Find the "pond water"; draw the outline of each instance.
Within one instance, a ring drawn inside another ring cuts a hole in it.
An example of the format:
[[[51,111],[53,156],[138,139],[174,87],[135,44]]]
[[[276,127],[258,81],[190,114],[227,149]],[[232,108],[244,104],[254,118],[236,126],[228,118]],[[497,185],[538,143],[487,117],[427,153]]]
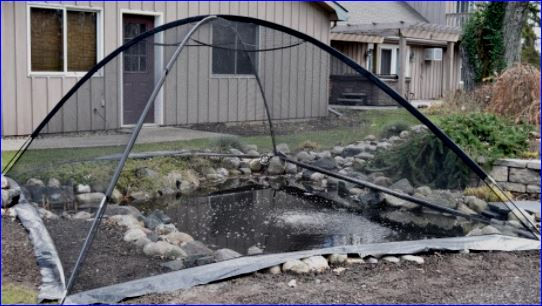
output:
[[[265,189],[249,189],[201,197],[181,198],[168,204],[162,208],[179,230],[188,233],[212,248],[229,248],[246,255],[248,247],[257,246],[267,253],[294,251],[343,245],[362,244],[402,240],[420,239],[425,237],[399,231],[383,224],[371,221],[360,213],[332,207],[332,202],[323,199],[317,200],[281,190]]]

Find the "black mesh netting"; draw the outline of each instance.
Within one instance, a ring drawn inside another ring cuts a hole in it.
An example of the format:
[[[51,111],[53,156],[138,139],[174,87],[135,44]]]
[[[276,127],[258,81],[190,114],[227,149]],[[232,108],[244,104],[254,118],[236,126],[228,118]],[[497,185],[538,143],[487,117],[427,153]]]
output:
[[[484,176],[483,171],[432,126],[425,116],[409,106],[391,89],[341,55],[302,35],[252,23],[215,18],[202,23],[194,22],[169,25],[153,33],[140,35],[148,29],[134,22],[125,24],[125,35],[136,37],[98,69],[58,106],[6,174],[21,185],[27,198],[38,207],[59,254],[68,280],[97,212],[111,184],[115,183],[95,238],[91,240],[73,289],[79,291],[242,256],[319,248],[342,245],[473,235],[498,234],[529,237],[532,223],[522,212],[509,210],[514,205]],[[472,195],[475,188],[484,188],[502,200],[495,204]],[[138,121],[144,123],[132,149],[129,140],[138,128]],[[159,82],[171,62],[164,84]],[[124,152],[130,152],[125,164],[121,162]],[[184,39],[186,44],[175,57]],[[329,112],[331,106],[340,114]],[[116,170],[122,170],[117,181]],[[149,100],[154,89],[157,95]]]

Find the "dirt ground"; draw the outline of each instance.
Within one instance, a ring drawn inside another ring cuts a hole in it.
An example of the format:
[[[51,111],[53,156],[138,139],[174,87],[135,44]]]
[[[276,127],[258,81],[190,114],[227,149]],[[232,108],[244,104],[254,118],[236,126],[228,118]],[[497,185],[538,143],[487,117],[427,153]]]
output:
[[[422,265],[402,262],[398,264],[384,263],[346,266],[347,270],[338,275],[330,270],[322,274],[301,276],[289,274],[272,275],[265,273],[255,273],[250,275],[172,293],[151,295],[124,301],[133,304],[233,303],[237,304],[324,303],[415,303],[528,304],[540,304],[540,251],[523,252],[486,252],[465,254],[451,253],[438,253],[423,255],[426,262]],[[88,257],[95,269],[82,269],[81,280],[87,288],[124,279],[132,279],[144,274],[159,273],[159,263],[149,259],[124,245],[121,251],[113,245],[123,242],[118,228],[107,226],[100,231],[97,242],[102,247],[103,255]],[[39,271],[26,232],[19,223],[2,217],[2,272],[3,282],[18,283],[37,290],[40,280]],[[55,229],[51,228],[52,236],[55,231],[68,235],[70,227],[78,224],[64,224]],[[63,252],[76,253],[80,250],[73,245],[71,249],[66,245]],[[291,289],[287,284],[294,278],[298,285]],[[116,252],[125,252],[119,258]],[[83,239],[78,235],[76,240]]]
[[[275,275],[257,273],[244,277],[167,294],[151,295],[126,301],[126,303],[163,304],[223,304],[263,304],[331,303],[382,304],[444,304],[448,303],[489,304],[540,304],[540,274],[539,251],[506,253],[505,252],[460,254],[434,254],[424,257],[426,261],[423,265],[408,263],[394,263],[362,264],[349,267],[339,275],[329,270],[324,274],[305,276],[287,274]],[[286,284],[294,278],[298,284],[295,288],[291,288]]]

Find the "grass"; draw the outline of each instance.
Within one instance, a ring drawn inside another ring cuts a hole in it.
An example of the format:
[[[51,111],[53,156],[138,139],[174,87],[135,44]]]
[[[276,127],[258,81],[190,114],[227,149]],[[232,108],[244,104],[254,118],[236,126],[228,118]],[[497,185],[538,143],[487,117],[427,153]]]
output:
[[[32,177],[43,178],[54,177],[66,183],[72,180],[79,183],[109,182],[118,161],[91,161],[98,157],[122,153],[125,147],[120,146],[28,150],[22,157],[14,170],[15,176],[20,182]],[[395,110],[372,110],[358,113],[351,126],[320,130],[311,130],[298,133],[293,133],[276,137],[277,143],[287,143],[292,150],[298,149],[300,145],[309,141],[322,149],[329,149],[336,145],[345,145],[362,139],[369,134],[379,135],[383,128],[393,122],[398,122],[408,125],[413,125],[418,123],[416,119],[402,109]],[[144,160],[129,160],[118,183],[124,189],[142,184],[151,186],[159,182],[146,181],[141,179],[137,180],[133,178],[133,171],[140,167],[149,167],[162,174],[166,174],[172,170],[181,171],[188,168],[211,166],[208,162],[197,159],[163,157]],[[136,144],[132,152],[142,152],[189,149],[196,150],[210,149],[214,151],[218,150],[215,146],[220,144],[217,139],[207,138],[168,142]],[[269,152],[272,148],[271,136],[267,135],[240,137],[239,142],[246,144],[256,144],[260,152]],[[6,164],[16,152],[13,151],[2,152],[2,167]]]
[[[21,285],[17,285],[12,283],[2,283],[2,295],[1,302],[3,305],[8,304],[36,304],[37,302],[38,293],[34,290]]]

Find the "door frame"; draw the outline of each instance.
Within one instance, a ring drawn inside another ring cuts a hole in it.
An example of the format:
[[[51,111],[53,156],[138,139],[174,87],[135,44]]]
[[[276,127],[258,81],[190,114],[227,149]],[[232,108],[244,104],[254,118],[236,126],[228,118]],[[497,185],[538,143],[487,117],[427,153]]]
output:
[[[125,9],[121,9],[119,13],[118,36],[118,45],[121,46],[124,42],[123,19],[125,14],[133,15],[152,16],[154,17],[154,26],[155,28],[163,24],[164,18],[164,13],[162,12]],[[162,87],[155,101],[154,114],[154,123],[145,123],[144,126],[159,126],[164,124],[164,114],[163,110],[164,98],[164,87]],[[118,71],[119,75],[119,109],[120,110],[119,114],[120,126],[121,128],[134,126],[134,124],[124,124],[124,120],[123,105],[124,101],[123,84],[123,57],[121,54],[120,59],[120,63]],[[159,79],[163,68],[163,49],[155,55],[154,66],[154,74],[155,82]],[[163,32],[161,32],[156,34],[158,42],[163,42]]]

